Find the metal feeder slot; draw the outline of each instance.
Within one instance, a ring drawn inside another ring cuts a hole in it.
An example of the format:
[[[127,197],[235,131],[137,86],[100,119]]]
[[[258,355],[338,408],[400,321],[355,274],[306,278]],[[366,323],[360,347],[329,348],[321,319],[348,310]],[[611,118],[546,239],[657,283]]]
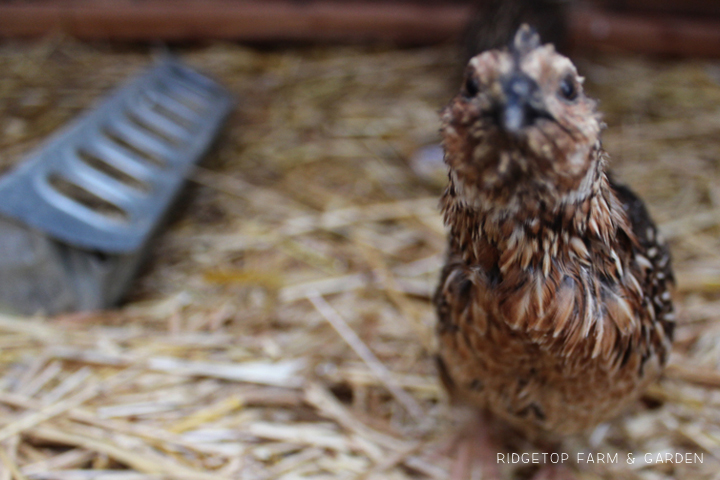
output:
[[[160,92],[167,96],[172,101],[184,107],[189,111],[191,116],[195,116],[203,114],[208,107],[205,97],[197,93],[193,90],[176,81],[174,82],[169,79],[167,79],[158,84]]]
[[[90,167],[77,156],[70,152],[67,152],[65,165],[67,168],[63,170],[61,175],[70,181],[87,190],[93,194],[111,203],[117,204],[119,206],[128,199],[134,199],[148,197],[139,190],[131,187],[126,183],[124,183],[98,169]]]
[[[182,104],[175,101],[172,97],[162,90],[161,86],[157,85],[151,90],[142,92],[142,98],[147,99],[157,110],[180,124],[185,124],[189,128],[194,127],[194,122],[198,120],[196,112]]]
[[[108,148],[113,149],[121,154],[127,156],[145,164],[160,169],[166,168],[167,163],[166,159],[159,153],[145,150],[127,140],[124,136],[106,127],[102,128],[100,137],[97,141],[98,144],[103,144]]]
[[[107,198],[107,194],[100,189],[94,188],[92,184],[80,181],[76,178],[70,178],[65,174],[53,172],[46,179],[46,188],[42,191],[46,199],[53,202],[55,207],[64,211],[82,221],[88,222],[109,223],[113,224],[119,222],[127,224],[130,216],[112,200]]]
[[[157,179],[156,175],[160,170],[154,165],[149,163],[144,159],[118,149],[115,144],[111,144],[104,141],[95,141],[79,148],[84,149],[100,158],[107,163],[125,172],[142,183],[148,185],[151,190]]]
[[[121,119],[118,120],[114,120],[112,124],[106,125],[102,130],[103,135],[108,139],[120,147],[146,160],[150,163],[162,168],[168,168],[173,152],[170,146],[145,132],[145,131],[133,127]]]
[[[101,173],[106,176],[135,191],[147,194],[152,191],[152,185],[133,174],[127,171],[127,165],[119,164],[90,151],[90,149],[79,147],[75,152],[76,160],[82,164],[81,168],[88,168]]]
[[[131,123],[133,127],[139,128],[150,134],[158,139],[176,147],[183,143],[187,133],[183,134],[182,132],[173,131],[163,127],[159,122],[151,122],[144,118],[136,111],[127,110],[124,114],[124,118]]]
[[[166,135],[174,138],[179,141],[187,137],[190,133],[190,129],[184,125],[179,123],[168,117],[159,113],[146,104],[135,102],[135,104],[131,104],[127,111],[127,115],[135,118],[144,125],[149,125]]]

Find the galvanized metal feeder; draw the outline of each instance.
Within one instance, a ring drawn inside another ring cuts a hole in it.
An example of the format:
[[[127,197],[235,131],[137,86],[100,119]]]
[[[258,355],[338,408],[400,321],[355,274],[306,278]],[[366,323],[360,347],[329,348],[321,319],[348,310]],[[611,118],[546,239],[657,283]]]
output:
[[[126,291],[146,252],[149,242],[180,190],[188,173],[208,150],[232,107],[231,95],[216,82],[172,58],[166,58],[112,94],[96,108],[54,136],[0,181],[0,309],[24,314],[65,312],[106,308],[117,303]]]

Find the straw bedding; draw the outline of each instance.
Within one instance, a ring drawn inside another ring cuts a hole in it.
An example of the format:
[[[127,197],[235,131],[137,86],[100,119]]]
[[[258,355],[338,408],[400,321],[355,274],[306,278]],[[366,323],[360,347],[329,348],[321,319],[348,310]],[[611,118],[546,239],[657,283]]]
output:
[[[444,176],[441,166],[417,158],[415,151],[438,140],[438,111],[454,92],[460,68],[453,46],[405,50],[374,47],[311,47],[262,51],[224,43],[178,50],[184,60],[221,80],[237,97],[238,105],[213,153],[192,175],[191,184],[166,231],[154,242],[151,261],[124,304],[116,310],[31,318],[0,316],[0,480],[319,479],[446,479],[452,462],[452,438],[462,417],[452,411],[436,378],[432,359],[434,314],[429,300],[442,259],[445,233],[436,207]],[[677,344],[666,375],[629,413],[585,436],[568,439],[563,447],[573,460],[577,452],[618,454],[618,464],[582,462],[574,466],[580,479],[714,479],[720,466],[720,153],[720,63],[705,61],[661,61],[615,55],[579,59],[578,64],[607,118],[605,141],[615,172],[644,198],[673,246],[681,310]],[[82,44],[52,37],[39,43],[0,43],[0,164],[5,168],[112,87],[147,64],[152,55],[145,50]],[[702,453],[703,463],[645,463],[643,456],[669,453]],[[506,466],[508,478],[526,478],[537,465]],[[532,446],[514,443],[514,452],[532,452]],[[637,459],[633,465],[625,462],[628,452]]]

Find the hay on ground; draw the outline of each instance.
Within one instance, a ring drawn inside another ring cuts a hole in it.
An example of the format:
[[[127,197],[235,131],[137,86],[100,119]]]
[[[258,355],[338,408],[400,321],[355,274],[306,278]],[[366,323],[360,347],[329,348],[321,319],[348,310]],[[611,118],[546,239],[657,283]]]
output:
[[[399,51],[391,48],[332,47],[261,51],[224,43],[178,51],[189,64],[211,73],[235,93],[239,103],[215,152],[192,176],[187,205],[155,244],[148,272],[139,279],[126,304],[116,310],[37,318],[0,317],[0,480],[321,479],[447,479],[452,459],[447,447],[457,426],[435,374],[432,356],[434,316],[430,298],[442,260],[445,234],[436,208],[444,173],[412,162],[417,149],[438,142],[438,111],[452,95],[460,68],[452,46]],[[672,244],[679,285],[680,322],[676,347],[665,377],[626,415],[595,430],[589,437],[566,439],[565,452],[619,453],[619,464],[581,463],[576,467],[579,479],[716,479],[720,462],[720,63],[705,61],[652,61],[635,57],[605,56],[577,62],[610,125],[604,137],[616,173],[642,196]],[[0,43],[0,164],[5,168],[115,85],[148,63],[151,53],[51,38],[39,43]],[[704,463],[644,463],[643,455],[670,452],[702,454]],[[635,454],[635,464],[625,462],[628,452]],[[531,471],[521,464],[519,478]]]

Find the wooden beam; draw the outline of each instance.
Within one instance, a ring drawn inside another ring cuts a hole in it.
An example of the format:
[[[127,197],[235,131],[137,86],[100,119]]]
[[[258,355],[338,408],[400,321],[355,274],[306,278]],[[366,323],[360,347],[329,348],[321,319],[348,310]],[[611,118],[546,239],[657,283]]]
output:
[[[720,15],[720,3],[716,0],[684,0],[680,1],[676,0],[596,0],[602,5],[617,10],[632,10],[638,13],[658,12],[691,15]]]
[[[335,2],[324,0],[299,2],[283,0],[253,1],[209,0],[199,1],[183,0],[165,1],[161,0],[115,1],[72,0],[49,1],[45,0],[19,3],[0,2],[0,37],[27,37],[45,35],[51,32],[62,32],[80,39],[141,40],[193,40],[210,38],[257,41],[276,40],[385,40],[403,43],[430,43],[448,40],[461,33],[471,13],[470,5],[454,4],[426,4],[395,2]]]
[[[645,13],[634,13],[603,10],[587,6],[581,6],[570,10],[569,16],[570,34],[573,45],[580,49],[587,48],[611,51],[628,51],[647,54],[657,54],[677,56],[720,57],[720,17],[686,17],[674,15],[649,15]]]
[[[330,0],[78,0],[30,0],[14,2],[0,0],[0,37],[34,37],[58,31],[83,40],[177,41],[215,39],[250,41],[303,40],[308,41],[389,41],[401,44],[423,44],[447,41],[458,37],[464,30],[473,12],[473,3],[396,0],[354,0],[341,2]],[[605,9],[573,1],[569,6],[568,21],[571,40],[577,48],[688,56],[720,57],[720,16],[684,16],[643,13]],[[647,0],[607,0],[611,3],[637,4]],[[708,0],[688,0],[695,3]]]

